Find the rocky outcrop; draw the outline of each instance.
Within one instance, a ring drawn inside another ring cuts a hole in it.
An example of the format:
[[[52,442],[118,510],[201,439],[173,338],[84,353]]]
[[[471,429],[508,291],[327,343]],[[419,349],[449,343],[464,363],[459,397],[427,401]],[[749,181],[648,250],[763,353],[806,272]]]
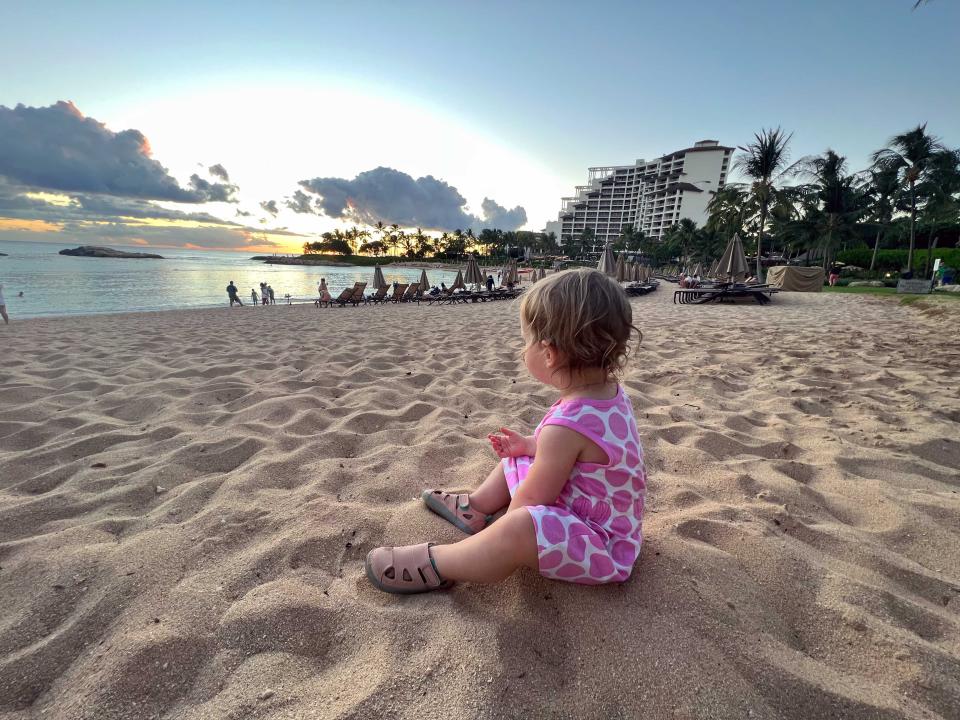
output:
[[[120,258],[143,259],[165,259],[160,255],[147,253],[120,251],[105,247],[93,246],[82,246],[74,249],[65,249],[58,252],[62,255],[101,258]]]

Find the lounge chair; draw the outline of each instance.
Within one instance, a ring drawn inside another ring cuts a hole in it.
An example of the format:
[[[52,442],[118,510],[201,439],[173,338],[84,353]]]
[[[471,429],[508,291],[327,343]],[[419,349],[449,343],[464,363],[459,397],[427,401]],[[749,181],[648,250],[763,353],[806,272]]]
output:
[[[346,291],[333,301],[335,303],[342,307],[349,303],[355,306],[365,301],[364,292],[367,283],[363,283],[357,282],[347,296]]]
[[[326,301],[316,300],[314,304],[318,307],[326,306],[331,308],[334,303],[344,304],[351,297],[354,291],[354,288],[345,288],[338,297]]]
[[[417,302],[419,305],[420,298],[419,283],[413,283],[408,285],[407,289],[400,298],[400,302]]]
[[[395,288],[393,294],[390,296],[385,298],[384,302],[392,302],[396,303],[401,301],[406,291],[409,286],[408,284],[398,284]]]
[[[374,294],[370,295],[367,299],[368,302],[379,303],[384,302],[386,299],[388,291],[390,287],[389,285],[385,285],[377,290]]]

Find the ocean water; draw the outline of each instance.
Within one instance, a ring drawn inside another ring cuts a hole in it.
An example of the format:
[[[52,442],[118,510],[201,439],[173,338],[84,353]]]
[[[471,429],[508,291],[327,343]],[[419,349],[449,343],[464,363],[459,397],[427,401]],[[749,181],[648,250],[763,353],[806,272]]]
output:
[[[251,260],[249,255],[231,252],[155,249],[114,245],[115,249],[157,253],[164,256],[164,260],[88,258],[58,255],[59,251],[74,244],[0,242],[0,271],[0,279],[11,318],[17,318],[216,307],[228,305],[225,287],[232,280],[239,289],[242,301],[249,305],[251,288],[259,289],[260,281],[273,286],[277,303],[285,302],[284,295],[290,294],[292,302],[313,302],[320,279],[325,278],[333,296],[358,281],[366,281],[372,289],[374,268],[327,266],[319,267],[270,265]],[[417,282],[422,271],[411,268],[395,268],[388,265],[382,268],[387,282]],[[428,269],[428,279],[432,284],[453,283],[455,272]]]

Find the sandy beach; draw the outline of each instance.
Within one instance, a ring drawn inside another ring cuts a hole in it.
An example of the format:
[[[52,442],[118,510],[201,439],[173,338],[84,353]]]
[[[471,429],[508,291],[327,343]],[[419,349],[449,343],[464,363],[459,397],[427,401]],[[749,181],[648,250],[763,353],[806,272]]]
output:
[[[959,718],[960,705],[960,303],[902,306],[896,300],[825,294],[779,294],[771,306],[677,306],[667,287],[632,302],[644,339],[623,380],[637,414],[650,480],[643,552],[626,584],[593,588],[551,582],[525,570],[498,586],[467,586],[407,599],[379,593],[363,576],[363,558],[377,545],[458,540],[458,532],[420,506],[422,487],[471,488],[496,462],[485,435],[502,424],[530,431],[555,398],[522,369],[515,303],[322,309],[302,305],[19,321],[0,332],[0,718],[83,720],[126,718],[417,718]]]

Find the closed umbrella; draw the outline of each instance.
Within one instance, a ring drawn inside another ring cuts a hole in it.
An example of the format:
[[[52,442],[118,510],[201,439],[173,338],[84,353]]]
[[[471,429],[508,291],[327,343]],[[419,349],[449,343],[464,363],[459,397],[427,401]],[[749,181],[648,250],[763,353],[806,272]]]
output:
[[[612,277],[616,277],[616,260],[611,245],[607,244],[605,246],[597,267],[598,270]]]
[[[629,278],[624,255],[622,253],[617,256],[616,273],[616,280],[619,282],[626,282]]]
[[[744,279],[749,272],[749,269],[743,249],[741,241],[738,234],[734,234],[726,247],[724,252],[719,261],[717,271],[719,277],[726,278],[734,282]]]
[[[421,274],[419,283],[421,292],[426,292],[432,287],[429,282],[424,268]]]
[[[694,277],[701,277],[702,272],[702,268],[701,263],[698,263],[694,268],[692,275]]]
[[[467,283],[481,286],[485,279],[480,269],[475,256],[469,255],[468,262],[464,279]]]
[[[382,270],[378,264],[375,267],[373,283],[373,287],[378,290],[387,286]]]
[[[539,275],[538,279],[543,281],[546,277],[546,272],[545,268],[541,267],[539,271]]]
[[[641,266],[639,262],[635,262],[631,264],[631,277],[634,282],[640,282],[642,279],[642,273]]]
[[[462,271],[458,270],[458,272],[454,282],[449,288],[451,291],[462,288],[465,289],[464,280]]]

